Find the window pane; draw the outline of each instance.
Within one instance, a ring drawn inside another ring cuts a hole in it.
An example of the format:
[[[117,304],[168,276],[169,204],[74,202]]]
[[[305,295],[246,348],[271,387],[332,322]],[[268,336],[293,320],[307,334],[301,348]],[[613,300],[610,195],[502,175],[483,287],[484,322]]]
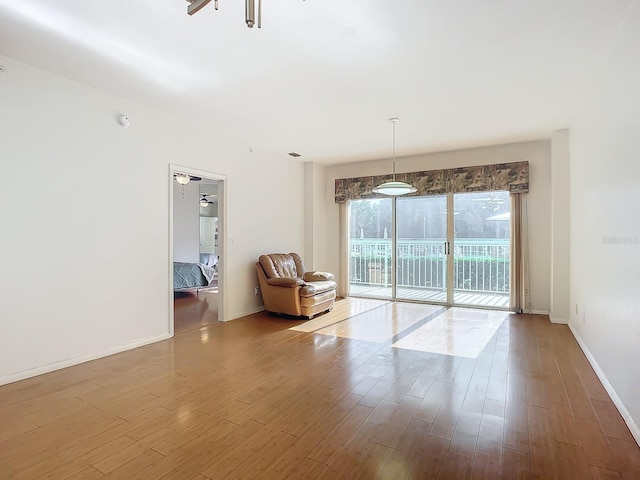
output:
[[[350,295],[383,298],[391,298],[392,294],[391,279],[391,236],[392,198],[374,199],[350,200],[349,205],[349,261]]]
[[[455,222],[453,251],[454,271],[453,276],[454,304],[475,305],[508,308],[509,294],[510,212],[509,193],[505,191],[483,192],[461,193],[454,195]]]
[[[447,299],[446,266],[445,243],[447,239],[447,196],[437,196],[413,197],[397,198],[396,219],[398,237],[397,242],[397,256],[396,260],[397,284],[396,297],[402,299],[445,303]]]

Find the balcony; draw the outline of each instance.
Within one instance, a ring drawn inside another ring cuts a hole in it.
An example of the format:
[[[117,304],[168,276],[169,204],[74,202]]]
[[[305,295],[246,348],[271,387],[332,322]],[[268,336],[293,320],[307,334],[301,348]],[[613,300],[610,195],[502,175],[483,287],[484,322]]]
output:
[[[453,275],[454,303],[458,305],[469,305],[499,308],[508,308],[509,300],[509,239],[457,239],[452,254],[454,264]],[[427,239],[402,239],[397,242],[398,249],[397,264],[397,299],[443,303],[447,303],[446,257],[444,253],[444,244],[443,240]],[[360,296],[390,298],[392,293],[391,284],[391,241],[387,239],[350,239],[350,295]]]

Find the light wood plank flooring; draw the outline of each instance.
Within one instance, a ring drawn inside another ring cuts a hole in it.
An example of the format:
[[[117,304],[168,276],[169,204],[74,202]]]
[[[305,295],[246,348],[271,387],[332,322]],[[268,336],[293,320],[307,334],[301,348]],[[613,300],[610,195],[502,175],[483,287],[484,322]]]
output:
[[[566,326],[552,324],[543,316],[509,315],[476,359],[391,347],[404,336],[400,331],[390,340],[376,342],[290,329],[305,323],[261,313],[227,323],[217,323],[183,332],[173,339],[0,387],[0,479],[29,479],[314,479],[360,478],[365,479],[640,479],[640,450]],[[381,317],[371,319],[371,329],[388,321],[384,308],[369,309],[345,299],[337,304],[347,319],[378,311]],[[406,323],[408,332],[415,326],[413,320]]]
[[[218,322],[218,293],[217,289],[203,289],[199,291],[190,291],[174,292],[174,330],[175,334],[181,333],[213,324]]]

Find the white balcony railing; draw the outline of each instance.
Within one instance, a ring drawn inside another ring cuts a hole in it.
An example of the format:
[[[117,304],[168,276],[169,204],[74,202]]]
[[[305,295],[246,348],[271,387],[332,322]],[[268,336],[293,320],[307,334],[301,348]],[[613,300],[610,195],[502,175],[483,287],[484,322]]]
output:
[[[457,239],[451,253],[454,264],[454,289],[459,291],[483,293],[509,293],[509,239]],[[397,251],[396,266],[398,287],[437,289],[446,289],[446,275],[444,247],[444,241],[431,239],[406,239],[397,241]],[[350,284],[355,285],[364,285],[386,287],[391,286],[391,239],[350,239]]]

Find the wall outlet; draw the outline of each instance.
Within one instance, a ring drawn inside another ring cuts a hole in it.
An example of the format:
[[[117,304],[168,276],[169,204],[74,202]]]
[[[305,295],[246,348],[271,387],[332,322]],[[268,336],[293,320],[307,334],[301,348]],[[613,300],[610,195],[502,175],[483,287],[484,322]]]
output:
[[[254,289],[254,295],[257,296],[258,296],[260,291],[258,286],[255,286]]]

